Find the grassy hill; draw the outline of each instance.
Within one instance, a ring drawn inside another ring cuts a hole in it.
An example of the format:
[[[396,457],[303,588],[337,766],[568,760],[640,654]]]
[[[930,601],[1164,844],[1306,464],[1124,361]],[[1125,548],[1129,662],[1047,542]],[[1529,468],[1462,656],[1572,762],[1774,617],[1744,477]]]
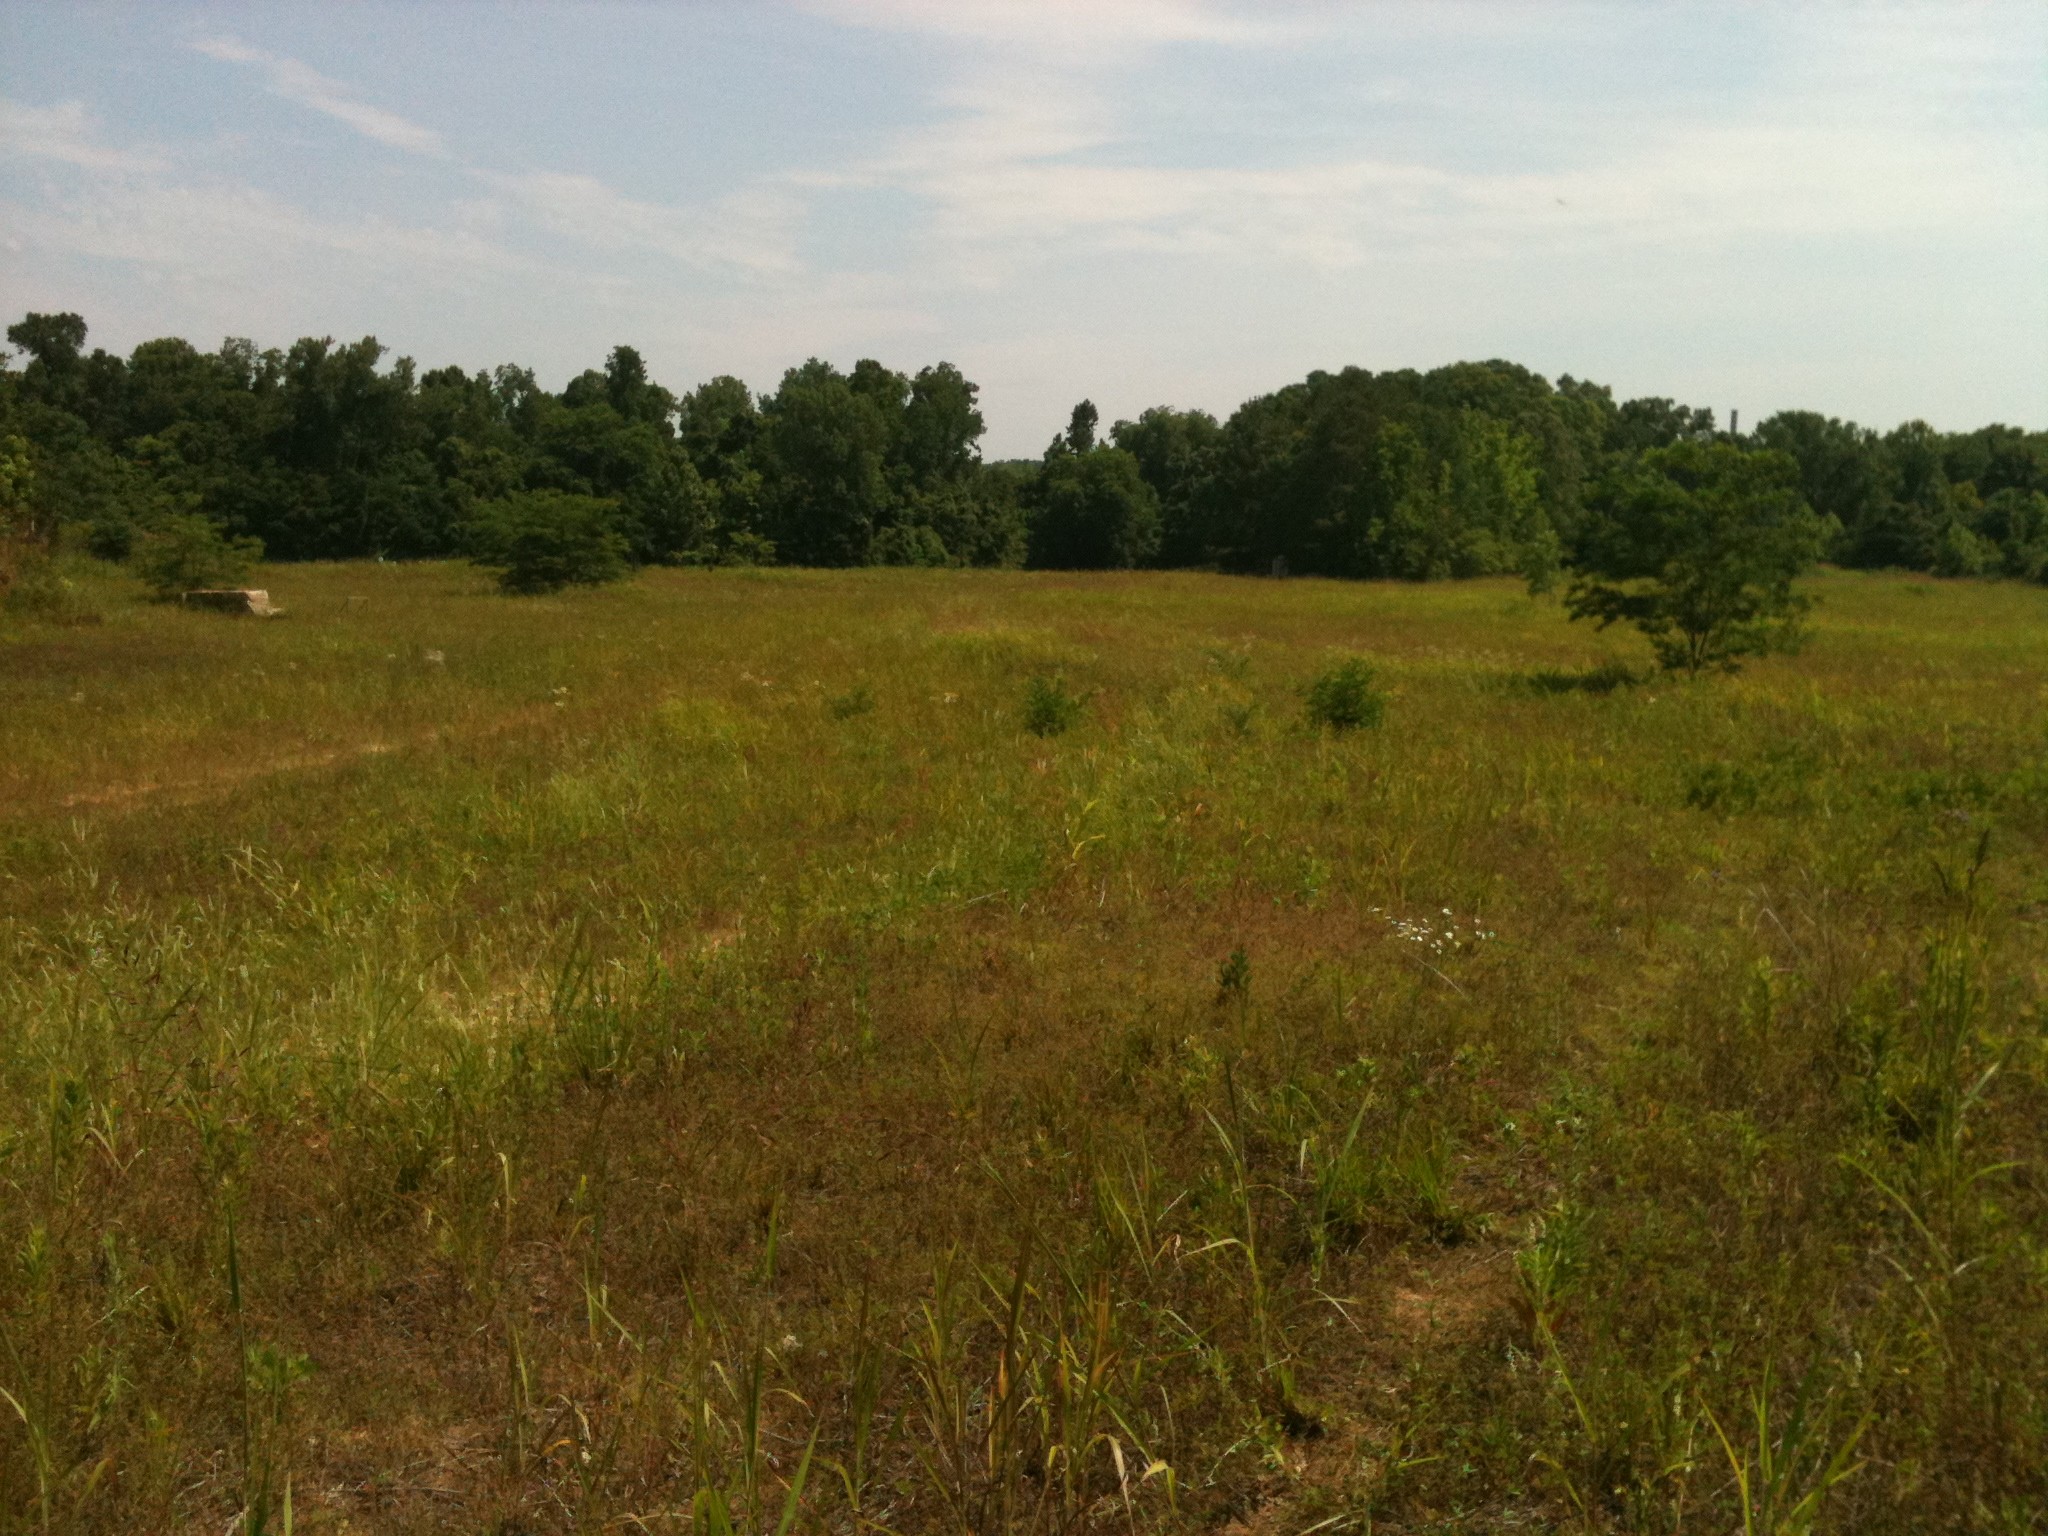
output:
[[[277,623],[181,612],[107,593],[100,624],[0,630],[0,1531],[214,1528],[325,1531],[945,1531],[2040,1530],[2048,1484],[2048,591],[1828,574],[1806,651],[1698,683],[1646,675],[1632,638],[1592,633],[1506,582],[1420,586],[967,572],[647,572],[620,589],[514,601],[461,565],[271,567]],[[1331,733],[1307,721],[1305,687],[1347,654],[1367,656],[1389,698],[1379,728]]]

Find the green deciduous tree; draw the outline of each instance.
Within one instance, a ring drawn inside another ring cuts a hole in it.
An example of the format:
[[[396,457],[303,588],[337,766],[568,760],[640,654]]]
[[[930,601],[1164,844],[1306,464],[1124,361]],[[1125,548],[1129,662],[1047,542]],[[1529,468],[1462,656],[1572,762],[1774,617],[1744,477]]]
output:
[[[1099,413],[1092,400],[1084,399],[1075,405],[1071,413],[1069,425],[1061,439],[1056,439],[1056,445],[1062,442],[1068,451],[1077,454],[1086,454],[1095,447]]]
[[[2048,578],[2048,496],[2037,490],[2006,488],[1994,493],[1982,507],[1977,532],[1997,547],[2001,572],[2028,580]]]
[[[0,435],[23,438],[36,471],[32,509],[40,541],[64,537],[114,559],[164,516],[198,511],[228,533],[261,536],[270,559],[442,556],[461,552],[479,505],[542,489],[612,501],[629,563],[862,562],[1129,564],[1267,571],[1278,558],[1299,574],[1418,579],[1519,571],[1539,580],[1559,545],[1577,544],[1589,489],[1613,467],[1652,451],[1717,437],[1712,412],[1654,396],[1617,403],[1607,387],[1491,359],[1420,371],[1325,370],[1244,403],[1222,423],[1201,412],[1155,408],[1106,432],[1092,402],[1078,403],[1043,461],[984,462],[977,386],[948,362],[905,373],[865,358],[845,373],[814,359],[759,402],[740,379],[720,376],[679,397],[655,381],[641,352],[624,344],[554,393],[525,368],[419,370],[375,341],[308,337],[280,350],[232,337],[211,353],[173,337],[142,342],[126,359],[89,346],[82,316],[34,313],[7,327],[12,352],[0,352]],[[1808,503],[1838,525],[1829,559],[1957,574],[2039,576],[2045,562],[2028,497],[2048,494],[2048,433],[2003,424],[1949,434],[1915,421],[1883,434],[1807,412],[1767,419],[1746,444],[1792,452]],[[1156,501],[1156,523],[1111,462],[1092,458],[1106,441],[1131,454]]]
[[[777,394],[764,403],[759,452],[768,532],[785,559],[802,565],[841,566],[867,563],[872,541],[892,504],[884,465],[891,442],[889,403],[876,378],[863,378],[857,391],[852,380],[822,360],[814,359],[786,373]]]
[[[1681,440],[1624,462],[1599,489],[1578,545],[1566,601],[1572,617],[1632,624],[1648,638],[1662,666],[1676,670],[1734,669],[1743,658],[1790,643],[1807,603],[1792,586],[1819,556],[1827,528],[1800,494],[1798,465],[1785,453],[1746,451],[1731,443]]]
[[[1129,569],[1147,563],[1159,545],[1160,521],[1158,498],[1141,474],[1137,458],[1122,449],[1101,446],[1079,453],[1060,446],[1049,452],[1033,491],[1033,520],[1029,558],[1033,567],[1061,569]]]
[[[610,500],[558,491],[525,491],[478,506],[469,532],[475,562],[497,572],[501,589],[521,595],[555,592],[572,585],[597,585],[621,578],[626,572],[627,540],[617,527],[618,507]]]
[[[1212,524],[1215,507],[1214,487],[1223,431],[1216,419],[1204,411],[1154,407],[1143,412],[1136,421],[1117,421],[1111,433],[1113,443],[1136,457],[1142,476],[1160,500],[1161,540],[1156,562],[1168,566],[1204,565],[1215,559]]]
[[[1468,409],[1459,415],[1446,454],[1433,458],[1413,431],[1397,422],[1383,430],[1379,447],[1380,470],[1393,496],[1388,512],[1368,525],[1365,536],[1368,567],[1376,573],[1420,580],[1520,572],[1536,587],[1548,587],[1559,563],[1558,539],[1539,497],[1536,448],[1528,436],[1505,421]]]
[[[921,370],[909,384],[908,398],[903,407],[899,436],[891,458],[911,487],[924,488],[967,480],[980,465],[978,444],[986,429],[977,401],[978,388],[952,364],[943,362]]]

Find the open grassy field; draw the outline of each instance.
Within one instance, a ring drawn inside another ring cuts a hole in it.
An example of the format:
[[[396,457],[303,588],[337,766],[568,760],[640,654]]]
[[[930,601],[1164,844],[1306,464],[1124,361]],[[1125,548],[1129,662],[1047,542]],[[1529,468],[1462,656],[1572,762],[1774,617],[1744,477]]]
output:
[[[1632,637],[1594,634],[1504,582],[1425,586],[962,572],[662,572],[569,598],[507,600],[464,566],[271,567],[283,622],[236,621],[112,599],[100,625],[0,631],[0,1531],[777,1531],[2043,1531],[2048,1521],[2048,590],[1829,574],[1809,648],[1728,679],[1644,679]],[[1335,734],[1306,723],[1301,689],[1342,651],[1368,655],[1390,695],[1383,726]],[[1057,679],[1080,719],[1051,737],[1023,728],[1032,680]]]

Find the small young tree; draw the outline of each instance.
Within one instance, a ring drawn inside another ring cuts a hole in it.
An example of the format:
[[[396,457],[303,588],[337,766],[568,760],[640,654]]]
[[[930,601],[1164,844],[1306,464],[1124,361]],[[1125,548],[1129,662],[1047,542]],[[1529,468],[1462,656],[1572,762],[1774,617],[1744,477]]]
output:
[[[1648,638],[1661,665],[1672,671],[1735,670],[1743,657],[1785,647],[1793,641],[1810,600],[1794,592],[1792,583],[1818,559],[1827,527],[1803,499],[1796,461],[1784,453],[1747,451],[1730,443],[1683,440],[1647,452],[1622,466],[1601,486],[1581,535],[1565,605],[1574,619],[1630,623]]]
[[[31,504],[33,474],[27,441],[12,435],[0,439],[0,598],[4,598],[21,575],[43,557],[44,551]]]
[[[135,541],[131,558],[132,568],[158,598],[171,600],[190,590],[236,587],[245,581],[253,565],[262,558],[265,549],[259,538],[230,538],[212,520],[198,513],[174,513],[161,518]]]
[[[520,492],[479,507],[471,528],[473,557],[480,566],[497,571],[501,590],[522,594],[552,593],[571,585],[598,585],[625,576],[627,542],[616,526],[616,505],[609,500],[554,491]]]
[[[1316,677],[1305,691],[1306,714],[1313,725],[1336,732],[1376,727],[1383,721],[1387,699],[1385,693],[1378,687],[1375,671],[1363,657],[1347,657]]]

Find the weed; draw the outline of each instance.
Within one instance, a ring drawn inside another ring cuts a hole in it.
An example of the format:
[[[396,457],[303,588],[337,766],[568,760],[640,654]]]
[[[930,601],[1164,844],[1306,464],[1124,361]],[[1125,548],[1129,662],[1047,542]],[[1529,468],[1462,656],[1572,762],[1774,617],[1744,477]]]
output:
[[[1815,1528],[1828,1495],[1863,1466],[1850,1460],[1870,1424],[1866,1415],[1838,1437],[1831,1436],[1833,1395],[1824,1392],[1817,1402],[1811,1395],[1811,1375],[1802,1379],[1781,1419],[1773,1405],[1771,1374],[1767,1371],[1749,1401],[1749,1438],[1739,1448],[1710,1409],[1705,1411],[1733,1473],[1743,1536],[1805,1536]]]
[[[827,698],[827,711],[834,720],[844,721],[871,713],[875,707],[875,699],[871,688],[863,682],[842,693],[831,695]]]
[[[1539,695],[1559,695],[1577,693],[1603,697],[1621,688],[1634,686],[1642,680],[1635,671],[1620,661],[1611,659],[1594,665],[1578,669],[1540,668],[1516,675],[1511,681],[1519,689]]]
[[[1334,731],[1376,727],[1383,721],[1387,701],[1385,693],[1379,688],[1374,667],[1362,657],[1348,657],[1322,672],[1309,684],[1305,692],[1306,716],[1312,725]]]
[[[1718,763],[1711,763],[1688,769],[1683,801],[1690,808],[1725,814],[1744,813],[1755,809],[1764,792],[1762,784],[1756,774],[1744,766]]]
[[[1064,734],[1080,722],[1084,711],[1084,700],[1068,691],[1061,679],[1056,676],[1039,675],[1031,678],[1026,687],[1022,708],[1022,721],[1025,729],[1033,735],[1048,737]]]
[[[1238,1003],[1248,995],[1251,978],[1251,965],[1246,951],[1241,946],[1234,949],[1218,968],[1217,979],[1217,1002],[1219,1006]]]

